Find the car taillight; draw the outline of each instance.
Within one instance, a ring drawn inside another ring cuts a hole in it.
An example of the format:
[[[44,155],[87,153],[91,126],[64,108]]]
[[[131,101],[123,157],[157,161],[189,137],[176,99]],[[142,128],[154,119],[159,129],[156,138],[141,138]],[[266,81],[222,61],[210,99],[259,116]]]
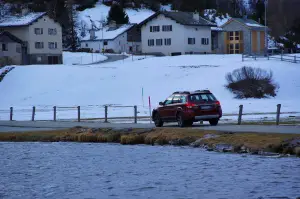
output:
[[[192,108],[196,106],[197,105],[189,102],[187,103],[186,104],[187,109],[188,108]]]
[[[220,106],[220,104],[221,106],[220,101],[216,101],[216,105]]]

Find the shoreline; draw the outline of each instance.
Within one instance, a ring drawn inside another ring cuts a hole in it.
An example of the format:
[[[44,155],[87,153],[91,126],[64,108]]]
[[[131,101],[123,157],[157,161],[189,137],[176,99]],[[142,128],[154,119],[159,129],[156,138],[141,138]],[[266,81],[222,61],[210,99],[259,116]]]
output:
[[[189,146],[196,148],[203,148],[208,151],[242,153],[270,156],[276,155],[285,156],[294,155],[300,157],[300,134],[294,134],[262,133],[241,133],[225,132],[208,130],[190,129],[168,128],[138,129],[122,129],[118,130],[110,128],[95,128],[75,127],[70,129],[60,130],[27,132],[18,132],[0,133],[0,142],[82,142],[105,143],[118,143],[124,145],[139,145],[137,144],[156,145]]]

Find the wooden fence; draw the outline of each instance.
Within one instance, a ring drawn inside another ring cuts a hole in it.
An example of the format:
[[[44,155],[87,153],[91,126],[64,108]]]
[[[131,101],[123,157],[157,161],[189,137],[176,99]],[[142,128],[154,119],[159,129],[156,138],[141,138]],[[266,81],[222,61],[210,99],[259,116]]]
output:
[[[30,114],[31,117],[28,116],[28,120],[35,121],[62,121],[65,119],[58,119],[57,114],[60,112],[64,111],[68,112],[73,111],[74,116],[72,120],[70,116],[66,121],[74,120],[78,122],[87,121],[92,121],[101,120],[106,123],[115,120],[127,121],[131,121],[134,123],[138,123],[138,120],[148,120],[151,124],[151,115],[147,116],[138,116],[138,106],[96,106],[103,108],[103,112],[98,114],[105,117],[82,117],[82,110],[81,106],[65,107],[54,106],[52,109],[38,109],[34,106],[30,109],[23,109],[15,110],[12,106],[7,110],[0,110],[0,113],[2,116],[7,114],[7,118],[11,121],[15,121],[14,116],[18,113],[24,113]],[[280,116],[288,114],[300,114],[300,112],[281,112],[281,104],[278,104],[276,111],[272,112],[268,112],[244,113],[244,106],[242,105],[239,106],[238,113],[224,113],[223,115],[224,117],[229,116],[237,116],[237,124],[240,125],[242,124],[243,116],[248,116],[271,115],[276,115],[276,124],[279,125],[280,123]],[[132,108],[132,115],[120,117],[108,117],[110,108]],[[36,117],[37,112],[43,112],[52,115],[52,119],[40,119]]]
[[[247,60],[248,59],[255,60],[263,58],[265,58],[269,60],[273,59],[274,60],[278,60],[287,62],[296,63],[300,63],[300,56],[294,55],[285,54],[281,53],[282,54],[267,54],[267,56],[264,56],[260,54],[242,54],[242,60],[243,62]]]

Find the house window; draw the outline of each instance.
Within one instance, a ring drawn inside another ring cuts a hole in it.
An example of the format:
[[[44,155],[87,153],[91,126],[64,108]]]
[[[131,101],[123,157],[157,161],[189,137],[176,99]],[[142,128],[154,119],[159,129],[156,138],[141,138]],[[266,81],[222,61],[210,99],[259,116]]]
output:
[[[235,31],[233,32],[229,32],[229,39],[232,41],[236,40],[237,41],[241,40],[240,39],[240,35],[239,31]]]
[[[56,28],[48,28],[48,34],[51,35],[57,35],[57,31]]]
[[[172,25],[163,25],[162,27],[162,31],[167,32],[172,31]]]
[[[41,28],[35,28],[34,31],[36,35],[42,35],[43,33],[43,29]]]
[[[240,36],[239,31],[235,31],[235,40],[239,41],[240,40]]]
[[[164,39],[164,41],[166,46],[170,46],[171,44],[171,38],[168,38]]]
[[[8,51],[8,45],[4,43],[2,45],[2,51]]]
[[[16,52],[19,53],[21,53],[21,47],[19,46],[16,47]]]
[[[235,54],[239,54],[240,52],[240,44],[238,43],[236,44],[235,45]]]
[[[159,32],[160,30],[160,26],[150,26],[150,32]]]
[[[201,40],[201,44],[204,45],[209,45],[209,38],[202,38]]]
[[[234,54],[234,44],[230,44],[229,48],[229,52],[230,54]]]
[[[163,42],[163,40],[161,39],[156,39],[156,46],[162,46]]]
[[[49,49],[57,49],[57,42],[49,42],[48,45]]]
[[[35,48],[38,49],[43,49],[44,47],[44,43],[42,42],[35,42]]]
[[[154,46],[154,39],[149,39],[148,42],[148,46]]]
[[[188,44],[190,45],[194,45],[195,43],[195,38],[188,38]]]
[[[104,46],[108,45],[108,41],[104,41],[103,45],[106,45]],[[120,41],[119,44],[120,46]]]

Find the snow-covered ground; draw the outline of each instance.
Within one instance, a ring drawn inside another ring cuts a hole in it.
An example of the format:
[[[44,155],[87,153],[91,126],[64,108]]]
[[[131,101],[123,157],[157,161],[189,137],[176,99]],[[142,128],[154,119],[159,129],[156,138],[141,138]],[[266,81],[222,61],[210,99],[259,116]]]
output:
[[[97,62],[106,60],[107,58],[106,56],[98,53],[89,53],[75,52],[77,53],[71,52],[63,52],[63,63],[66,65],[76,65],[85,64],[89,64]]]
[[[265,59],[242,61],[241,55],[186,55],[174,57],[134,57],[130,57],[121,61],[97,65],[41,65],[17,67],[9,73],[0,84],[1,97],[0,102],[0,119],[9,119],[8,111],[10,106],[14,107],[14,119],[27,120],[31,119],[31,106],[37,106],[36,119],[52,119],[52,106],[58,106],[58,119],[77,118],[76,106],[81,106],[82,118],[95,118],[104,117],[103,105],[138,106],[139,116],[149,115],[148,96],[151,96],[152,108],[158,105],[158,102],[163,100],[175,91],[184,90],[210,89],[221,102],[224,113],[237,113],[239,105],[244,104],[244,113],[269,112],[276,112],[276,104],[282,104],[282,112],[289,112],[300,111],[300,71],[299,64]],[[224,88],[225,74],[243,66],[253,66],[273,71],[275,80],[280,86],[277,97],[269,99],[248,99],[242,100],[234,99],[233,95]],[[133,107],[119,108],[109,107],[109,117],[116,116],[133,116]],[[142,99],[142,88],[144,96]]]

